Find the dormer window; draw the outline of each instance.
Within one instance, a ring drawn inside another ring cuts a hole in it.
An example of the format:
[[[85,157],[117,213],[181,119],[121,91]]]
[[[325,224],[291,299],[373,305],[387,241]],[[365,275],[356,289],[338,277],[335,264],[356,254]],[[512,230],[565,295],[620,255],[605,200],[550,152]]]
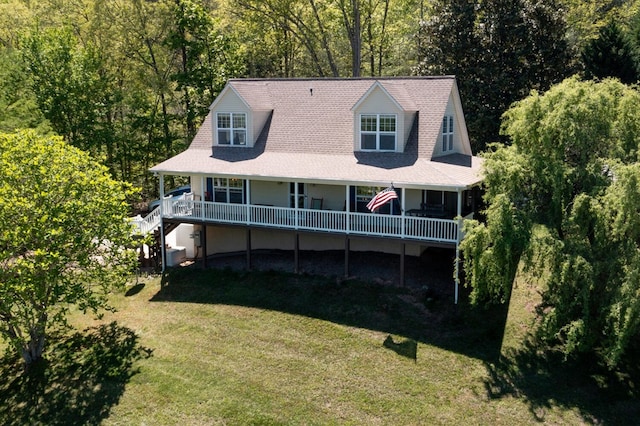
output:
[[[453,116],[449,116],[445,115],[443,118],[442,133],[442,151],[449,151],[453,150],[453,135],[454,129],[453,122],[454,124]]]
[[[246,145],[247,135],[247,121],[245,113],[217,113],[217,129],[218,145]]]
[[[396,115],[386,114],[362,114],[360,117],[360,150],[396,151],[396,122],[397,118]]]

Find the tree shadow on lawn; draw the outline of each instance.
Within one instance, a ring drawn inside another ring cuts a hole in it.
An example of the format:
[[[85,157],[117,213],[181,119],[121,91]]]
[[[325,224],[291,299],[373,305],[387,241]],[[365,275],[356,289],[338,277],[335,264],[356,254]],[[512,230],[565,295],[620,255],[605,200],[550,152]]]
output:
[[[494,306],[486,309],[473,307],[468,304],[467,289],[461,288],[460,304],[454,305],[450,294],[431,287],[399,286],[380,281],[346,280],[317,275],[300,275],[279,271],[244,271],[232,268],[203,270],[200,266],[170,269],[163,277],[162,288],[150,300],[235,305],[274,310],[326,320],[337,323],[379,331],[403,337],[396,340],[389,336],[379,344],[407,358],[421,358],[414,343],[420,342],[482,360],[486,366],[489,376],[485,384],[488,399],[515,397],[527,402],[534,419],[544,422],[546,412],[557,406],[578,410],[586,423],[601,424],[636,424],[640,414],[640,366],[631,356],[626,374],[609,372],[592,360],[566,362],[558,355],[541,352],[538,346],[527,341],[520,349],[502,349],[508,306]],[[445,273],[442,277],[450,290],[451,276]],[[446,258],[433,261],[447,264]]]
[[[488,397],[494,399],[513,397],[526,400],[533,417],[540,422],[544,422],[546,414],[553,407],[564,407],[568,409],[577,409],[587,424],[637,425],[640,417],[640,367],[637,362],[640,352],[629,356],[623,368],[624,372],[618,371],[610,371],[599,363],[593,356],[570,360],[564,360],[561,354],[550,351],[541,351],[532,338],[528,338],[521,348],[517,349],[510,348],[505,351],[498,363],[486,365],[490,376],[485,383]]]
[[[439,347],[489,362],[496,362],[499,357],[507,311],[507,307],[494,307],[488,310],[472,308],[465,302],[455,305],[452,298],[445,297],[428,287],[404,287],[380,281],[365,281],[315,275],[297,274],[279,271],[241,271],[228,268],[220,270],[204,269],[193,266],[169,269],[163,277],[161,290],[152,297],[151,301],[167,301],[245,306],[273,310],[316,318],[356,327],[379,331]]]
[[[0,362],[0,424],[9,425],[40,424],[54,425],[97,424],[109,416],[110,408],[117,404],[130,378],[139,371],[132,367],[135,360],[151,356],[151,351],[140,346],[134,331],[113,323],[90,328],[70,335],[54,336],[46,353],[47,357],[24,370],[22,361],[9,352]]]

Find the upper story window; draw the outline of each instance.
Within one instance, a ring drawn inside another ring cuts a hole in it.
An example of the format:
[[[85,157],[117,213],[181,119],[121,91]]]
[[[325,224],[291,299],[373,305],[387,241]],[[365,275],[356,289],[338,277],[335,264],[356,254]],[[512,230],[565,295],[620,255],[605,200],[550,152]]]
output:
[[[453,135],[454,129],[453,122],[454,124],[453,116],[449,116],[445,115],[443,118],[442,133],[442,151],[448,151],[453,150]]]
[[[247,133],[247,121],[245,113],[217,113],[217,127],[218,145],[246,145]]]
[[[396,151],[396,115],[382,114],[362,114],[360,117],[360,150]]]

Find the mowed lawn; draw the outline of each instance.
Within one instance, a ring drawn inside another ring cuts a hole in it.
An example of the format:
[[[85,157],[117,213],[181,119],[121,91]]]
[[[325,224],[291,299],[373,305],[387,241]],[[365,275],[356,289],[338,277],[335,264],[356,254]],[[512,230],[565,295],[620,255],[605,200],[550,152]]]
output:
[[[80,333],[61,336],[50,343],[46,364],[24,375],[19,364],[7,357],[0,366],[0,424],[236,425],[255,424],[331,425],[530,424],[634,424],[639,417],[637,388],[630,376],[610,375],[592,364],[562,366],[554,359],[539,357],[522,343],[531,323],[536,289],[523,281],[514,290],[509,311],[502,308],[473,310],[463,301],[455,307],[451,299],[426,288],[412,289],[379,282],[342,281],[330,278],[275,272],[242,272],[227,270],[206,270],[194,266],[175,269],[163,276],[140,277],[125,293],[112,298],[118,310],[97,321],[74,313],[73,320]]]

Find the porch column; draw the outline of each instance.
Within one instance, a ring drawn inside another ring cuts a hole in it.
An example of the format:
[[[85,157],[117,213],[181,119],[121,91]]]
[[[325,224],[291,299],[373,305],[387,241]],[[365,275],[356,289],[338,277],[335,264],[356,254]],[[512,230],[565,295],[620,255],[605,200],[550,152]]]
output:
[[[203,175],[201,175],[200,180],[200,184],[201,188],[200,193],[201,215],[201,218],[204,222],[205,216],[205,210],[204,206],[205,198],[205,179]]]
[[[345,211],[346,215],[345,224],[345,230],[347,234],[350,232],[350,194],[349,185],[346,185],[345,198]],[[345,274],[348,275],[348,273]]]
[[[459,246],[461,238],[461,233],[462,219],[461,215],[462,209],[462,191],[458,187],[457,192],[457,220],[458,224],[457,228],[456,248],[455,269],[455,280],[454,303],[457,304],[458,302],[458,298],[460,278],[459,270],[460,268],[460,251]]]
[[[164,227],[164,201],[163,203],[164,195],[164,175],[160,173],[159,177],[159,181],[160,211],[160,225],[161,251],[162,271],[164,274],[166,267],[166,257]]]
[[[247,193],[246,194],[246,223],[249,224],[251,220],[251,194],[250,181],[249,179],[245,179],[245,184]]]
[[[294,225],[295,229],[298,229],[298,217],[299,199],[298,182],[294,180]]]
[[[405,231],[406,233],[405,226],[406,226],[405,221],[405,210],[406,190],[403,186],[403,188],[401,188],[401,237],[405,239]]]

